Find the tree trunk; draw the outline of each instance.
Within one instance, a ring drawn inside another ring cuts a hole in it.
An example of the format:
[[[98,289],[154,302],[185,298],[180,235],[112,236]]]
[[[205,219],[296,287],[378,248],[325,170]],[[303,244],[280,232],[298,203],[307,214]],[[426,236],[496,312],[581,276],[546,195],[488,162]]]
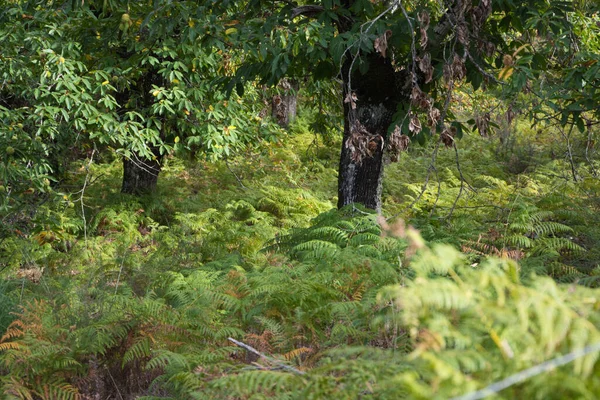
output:
[[[358,163],[353,155],[353,150],[348,146],[348,141],[351,135],[351,131],[347,107],[345,106],[344,138],[342,145],[340,160],[338,180],[338,208],[354,203],[359,203],[369,208],[380,211],[381,207],[381,199],[383,172],[383,139],[375,137],[366,145],[371,147],[371,154],[366,156]],[[387,130],[387,126],[383,127],[385,120],[380,125],[382,129]],[[362,105],[360,110],[357,106],[359,111],[366,106]]]
[[[338,181],[338,208],[354,203],[358,203],[380,212],[383,174],[383,154],[388,134],[388,130],[399,103],[407,100],[399,86],[403,85],[402,76],[395,72],[391,62],[377,54],[371,54],[363,58],[369,65],[368,73],[362,75],[357,72],[350,73],[351,60],[347,60],[342,68],[344,105],[344,135],[341,152]],[[348,84],[351,76],[351,92],[349,95]]]
[[[154,156],[153,159],[148,159],[132,152],[130,157],[123,158],[123,176],[121,192],[126,194],[141,195],[153,192],[156,188],[158,177],[162,167],[162,156],[157,148],[147,143],[147,145]],[[116,93],[115,97],[120,107],[120,113],[127,111],[124,107],[133,95],[141,108],[150,108],[155,101],[154,97],[151,93],[154,85],[162,87],[165,83],[163,77],[159,74],[157,69],[151,68],[138,78],[136,85],[132,88],[128,87],[122,91]],[[162,126],[159,139],[164,139],[164,131],[167,121],[164,115],[161,119]]]
[[[158,177],[162,167],[161,162],[161,157],[157,157],[156,160],[151,160],[139,158],[134,154],[132,158],[123,158],[123,165],[124,169],[123,174],[123,179],[121,192],[126,194],[141,195],[153,192],[156,188]]]
[[[286,78],[280,82],[279,86],[282,92],[272,97],[272,115],[280,126],[286,127],[295,119],[297,111],[297,91],[299,87],[297,83],[288,81]]]

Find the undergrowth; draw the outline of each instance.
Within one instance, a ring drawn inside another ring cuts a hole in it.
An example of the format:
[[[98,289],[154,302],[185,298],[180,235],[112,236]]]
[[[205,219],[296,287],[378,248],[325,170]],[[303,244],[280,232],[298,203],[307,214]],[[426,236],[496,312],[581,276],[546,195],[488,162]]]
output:
[[[434,170],[430,168],[430,149],[412,147],[397,163],[386,166],[383,217],[356,206],[334,211],[338,144],[315,135],[309,115],[302,115],[285,142],[267,144],[220,163],[167,160],[155,195],[137,198],[119,194],[119,160],[74,169],[64,188],[64,196],[46,201],[30,219],[23,219],[2,242],[0,300],[0,393],[12,399],[163,398],[267,399],[448,398],[474,390],[560,354],[600,340],[597,287],[600,283],[599,185],[588,165],[579,163],[580,182],[561,178],[567,163],[550,155],[524,158],[519,164],[497,146],[515,146],[468,136],[458,143],[459,171],[454,150],[440,150]],[[600,392],[597,356],[593,354],[501,392],[500,398],[592,398]],[[84,192],[68,191],[87,177],[90,184]],[[243,342],[255,352],[237,346],[230,338]],[[394,220],[400,216],[416,228]]]

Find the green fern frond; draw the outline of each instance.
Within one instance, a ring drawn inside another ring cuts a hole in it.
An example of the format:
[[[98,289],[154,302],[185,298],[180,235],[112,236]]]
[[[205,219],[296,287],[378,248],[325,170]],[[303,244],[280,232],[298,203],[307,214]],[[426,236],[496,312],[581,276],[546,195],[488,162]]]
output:
[[[147,337],[139,337],[133,345],[131,345],[123,355],[122,366],[123,367],[128,363],[143,360],[151,356],[151,350],[150,339]]]
[[[526,249],[531,248],[535,245],[534,244],[533,240],[521,234],[515,234],[508,236],[504,239],[508,245],[515,246],[521,249]]]
[[[541,252],[545,250],[549,251],[562,252],[572,252],[576,253],[585,252],[585,249],[575,243],[571,240],[567,238],[557,237],[546,237],[536,241],[536,245],[534,250],[537,252]]]
[[[540,236],[554,235],[559,233],[572,232],[573,230],[572,228],[566,225],[557,222],[549,221],[541,221],[543,222],[538,222],[533,226],[533,231]]]
[[[310,240],[308,241],[297,245],[292,249],[292,253],[295,254],[304,259],[310,258],[313,259],[327,259],[335,257],[336,254],[340,248],[335,244],[327,241],[321,240]]]
[[[376,234],[371,232],[361,232],[351,237],[348,243],[351,246],[358,247],[364,245],[373,245],[379,242],[380,238],[380,234]]]
[[[176,369],[186,369],[189,364],[188,361],[184,355],[164,349],[154,351],[153,356],[145,365],[145,369],[148,370],[156,369],[163,370],[168,367]]]
[[[348,240],[348,233],[336,227],[330,226],[325,226],[323,227],[315,228],[308,233],[306,239],[311,240],[311,239],[328,241],[341,247],[345,246]]]

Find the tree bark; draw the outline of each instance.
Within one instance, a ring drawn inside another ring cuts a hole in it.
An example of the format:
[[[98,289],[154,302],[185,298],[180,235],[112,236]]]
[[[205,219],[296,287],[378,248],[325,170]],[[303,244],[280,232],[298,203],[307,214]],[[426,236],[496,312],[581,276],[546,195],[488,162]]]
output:
[[[158,177],[162,167],[162,156],[157,148],[148,143],[146,144],[154,156],[151,160],[141,156],[132,151],[131,157],[123,158],[123,176],[121,192],[126,194],[141,195],[152,193],[156,188]],[[120,113],[126,112],[125,106],[132,97],[134,97],[139,108],[144,109],[150,108],[155,100],[151,92],[153,85],[159,86],[163,86],[165,82],[162,76],[158,73],[157,69],[151,68],[143,73],[138,79],[135,86],[116,93],[115,98],[120,106]],[[160,139],[164,139],[164,131],[167,121],[164,115],[161,119],[162,127],[160,134]],[[122,57],[128,57],[132,54],[126,53]]]
[[[344,137],[342,143],[338,180],[338,208],[354,203],[358,203],[380,212],[383,174],[383,153],[388,134],[388,130],[399,103],[407,99],[402,90],[404,83],[401,74],[396,73],[390,61],[377,54],[371,54],[363,58],[369,63],[368,72],[363,75],[350,71],[352,60],[347,60],[342,68],[344,107]],[[357,142],[363,144],[357,150]],[[350,82],[351,94],[348,89]]]
[[[280,82],[279,86],[282,91],[283,92],[272,97],[272,115],[280,126],[287,127],[295,119],[297,112],[297,96],[298,84],[285,79]]]
[[[152,193],[156,188],[158,177],[162,167],[161,161],[161,157],[158,157],[154,160],[139,158],[135,155],[131,158],[123,158],[123,179],[121,192],[126,194],[139,195]]]

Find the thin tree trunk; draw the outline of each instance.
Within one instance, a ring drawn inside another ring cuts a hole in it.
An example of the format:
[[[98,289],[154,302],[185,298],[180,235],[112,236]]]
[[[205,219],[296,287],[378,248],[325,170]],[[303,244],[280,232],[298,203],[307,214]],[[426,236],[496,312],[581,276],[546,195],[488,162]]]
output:
[[[282,92],[272,97],[272,115],[280,126],[287,127],[295,119],[297,112],[297,92],[299,87],[296,82],[291,82],[284,78],[279,85]]]
[[[141,195],[151,193],[155,191],[158,179],[158,177],[162,167],[161,162],[161,158],[157,156],[156,160],[150,160],[136,157],[134,154],[131,158],[123,158],[123,179],[121,192],[126,194]]]
[[[158,179],[162,166],[162,157],[157,148],[147,144],[154,155],[153,159],[149,159],[139,156],[132,152],[131,157],[123,158],[123,176],[121,192],[126,194],[141,195],[151,193],[155,191]],[[155,100],[151,92],[153,85],[160,86],[164,86],[164,80],[156,69],[150,69],[140,76],[134,89],[128,88],[116,94],[116,99],[122,108],[121,111],[125,111],[124,106],[132,96],[139,95],[140,107],[149,109]],[[164,116],[161,121],[163,131],[167,122]],[[160,139],[164,138],[162,129],[160,133]]]

